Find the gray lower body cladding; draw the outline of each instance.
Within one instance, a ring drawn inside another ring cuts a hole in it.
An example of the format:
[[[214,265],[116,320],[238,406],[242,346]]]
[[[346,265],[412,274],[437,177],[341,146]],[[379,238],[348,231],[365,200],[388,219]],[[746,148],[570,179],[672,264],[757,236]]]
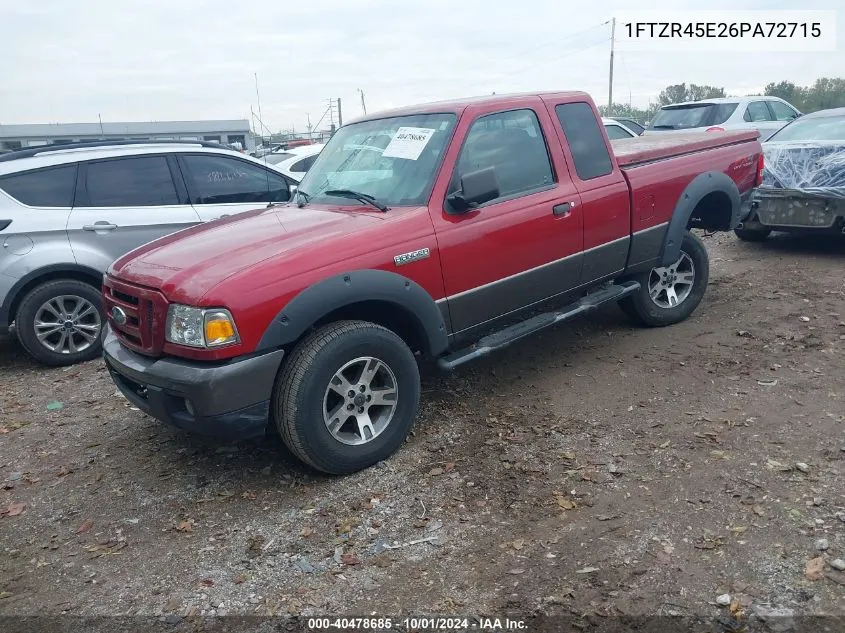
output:
[[[111,376],[117,387],[130,402],[143,412],[173,426],[196,433],[230,439],[240,439],[262,435],[267,427],[272,389],[284,352],[280,350],[223,364],[212,364],[179,360],[172,358],[150,358],[135,353],[123,347],[111,330],[107,328],[103,345],[104,360]]]

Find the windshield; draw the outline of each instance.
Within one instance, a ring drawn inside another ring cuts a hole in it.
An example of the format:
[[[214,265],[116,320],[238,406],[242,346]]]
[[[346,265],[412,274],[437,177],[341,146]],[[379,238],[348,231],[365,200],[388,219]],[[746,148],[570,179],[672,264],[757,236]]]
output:
[[[389,206],[414,206],[427,203],[436,172],[456,120],[455,114],[421,114],[380,119],[350,124],[339,129],[328,143],[299,185],[299,190],[306,195],[309,202],[335,202],[339,199],[324,192],[331,190],[350,190],[371,196],[380,203]]]
[[[737,107],[738,103],[730,103],[708,104],[707,103],[681,106],[668,106],[659,110],[651,124],[650,129],[687,129],[721,124],[727,120]]]
[[[767,140],[780,142],[787,141],[845,141],[845,115],[838,116],[814,117],[803,119],[798,119],[794,122],[784,127]]]

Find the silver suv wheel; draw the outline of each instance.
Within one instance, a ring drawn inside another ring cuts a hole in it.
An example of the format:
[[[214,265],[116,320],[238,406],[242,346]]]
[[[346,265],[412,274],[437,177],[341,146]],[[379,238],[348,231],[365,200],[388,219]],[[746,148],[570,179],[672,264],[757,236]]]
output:
[[[37,340],[50,352],[61,354],[75,354],[86,350],[96,343],[100,336],[102,327],[101,318],[97,307],[83,297],[72,295],[61,295],[44,302],[36,311],[33,325]]]
[[[370,442],[381,434],[388,426],[393,418],[398,403],[398,385],[394,373],[386,363],[374,357],[359,357],[343,365],[332,377],[325,391],[323,402],[323,416],[327,429],[336,440],[346,445],[360,445]]]

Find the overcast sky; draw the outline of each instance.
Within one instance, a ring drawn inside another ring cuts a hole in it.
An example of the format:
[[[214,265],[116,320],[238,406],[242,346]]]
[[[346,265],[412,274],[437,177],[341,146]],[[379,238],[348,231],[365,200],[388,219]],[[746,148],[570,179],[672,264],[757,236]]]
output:
[[[481,94],[554,89],[588,90],[599,103],[606,103],[610,26],[600,24],[630,3],[596,0],[239,0],[37,0],[0,0],[0,123],[93,122],[101,115],[103,121],[191,120],[213,118],[250,118],[250,108],[258,111],[254,74],[258,74],[263,120],[272,129],[304,129],[307,112],[314,124],[323,115],[329,97],[342,97],[345,120],[361,114],[359,88],[365,92],[368,111],[418,102]],[[688,53],[632,52],[617,54],[613,100],[645,105],[669,83],[705,83],[724,87],[730,95],[759,92],[766,83],[786,79],[805,85],[822,76],[845,76],[845,7],[839,13],[837,53]],[[732,0],[712,0],[708,9],[841,8],[841,0]],[[699,0],[637,3],[637,7],[703,8]]]

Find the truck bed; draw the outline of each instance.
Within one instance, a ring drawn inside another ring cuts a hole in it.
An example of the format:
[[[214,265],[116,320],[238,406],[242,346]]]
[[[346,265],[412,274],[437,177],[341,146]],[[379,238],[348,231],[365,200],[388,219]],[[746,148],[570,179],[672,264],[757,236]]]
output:
[[[677,134],[651,134],[631,138],[612,140],[611,144],[618,163],[621,168],[633,167],[639,164],[661,160],[690,153],[752,141],[759,137],[759,132],[755,130],[730,132],[696,132]]]

